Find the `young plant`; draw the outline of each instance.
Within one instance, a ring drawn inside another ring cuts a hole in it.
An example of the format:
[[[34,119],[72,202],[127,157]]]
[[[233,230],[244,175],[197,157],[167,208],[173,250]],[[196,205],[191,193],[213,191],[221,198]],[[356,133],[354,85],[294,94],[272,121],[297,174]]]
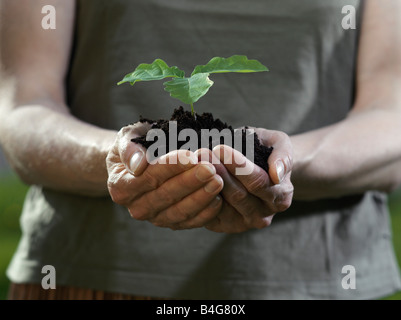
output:
[[[268,69],[257,60],[248,60],[246,56],[240,55],[235,55],[228,58],[214,57],[205,65],[199,65],[195,67],[190,77],[185,77],[185,73],[176,66],[170,67],[162,59],[156,59],[152,64],[140,64],[133,72],[126,75],[118,85],[128,82],[132,85],[140,81],[144,81],[161,80],[167,78],[174,78],[164,83],[165,91],[169,92],[171,97],[177,98],[184,103],[191,106],[192,115],[195,115],[193,104],[206,94],[214,82],[209,79],[210,74],[217,73],[224,73],[233,72],[244,73],[268,71]]]

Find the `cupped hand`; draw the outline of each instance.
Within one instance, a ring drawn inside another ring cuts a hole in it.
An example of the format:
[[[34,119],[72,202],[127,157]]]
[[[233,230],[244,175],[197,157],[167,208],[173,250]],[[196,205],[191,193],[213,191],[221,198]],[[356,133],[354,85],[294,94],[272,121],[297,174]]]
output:
[[[107,157],[108,183],[109,192],[113,201],[127,208],[132,217],[138,220],[146,220],[157,226],[170,228],[174,230],[197,228],[203,227],[216,217],[222,206],[222,200],[219,194],[223,187],[223,180],[217,173],[215,168],[210,162],[199,162],[197,157],[192,152],[185,150],[177,150],[169,153],[152,162],[148,163],[145,150],[141,145],[133,143],[131,139],[145,134],[150,128],[150,124],[137,123],[121,129],[114,144]]]
[[[273,151],[268,160],[269,168],[268,173],[248,159],[235,149],[225,145],[216,146],[212,152],[207,149],[201,149],[196,153],[199,159],[207,160],[214,164],[218,175],[224,179],[224,187],[221,193],[224,200],[220,213],[205,228],[217,232],[236,233],[252,229],[260,229],[270,225],[275,214],[284,211],[290,207],[294,189],[290,179],[292,167],[292,145],[289,138],[285,133],[263,129],[255,129],[263,145],[273,146]]]

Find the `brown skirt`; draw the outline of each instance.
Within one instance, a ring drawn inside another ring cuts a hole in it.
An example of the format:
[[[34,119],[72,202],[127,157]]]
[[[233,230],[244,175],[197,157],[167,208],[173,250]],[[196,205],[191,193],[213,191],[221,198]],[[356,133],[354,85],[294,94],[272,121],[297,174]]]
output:
[[[8,300],[168,300],[165,298],[160,298],[144,296],[140,296],[116,293],[105,292],[100,290],[87,289],[65,286],[57,286],[56,289],[43,289],[41,285],[37,284],[20,284],[10,283],[8,294]]]

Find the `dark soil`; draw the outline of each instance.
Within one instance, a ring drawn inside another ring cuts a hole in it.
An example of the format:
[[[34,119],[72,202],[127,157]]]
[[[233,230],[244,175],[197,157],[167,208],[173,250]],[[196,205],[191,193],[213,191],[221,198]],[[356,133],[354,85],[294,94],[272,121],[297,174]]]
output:
[[[152,124],[152,129],[161,129],[166,133],[167,152],[173,150],[169,150],[169,121],[177,121],[177,136],[182,129],[191,128],[197,132],[198,142],[199,147],[212,149],[214,145],[225,143],[222,137],[218,143],[217,143],[210,140],[207,146],[201,144],[201,129],[216,129],[220,131],[224,129],[229,129],[231,132],[232,141],[231,146],[235,146],[234,141],[234,131],[232,127],[223,122],[219,119],[214,119],[212,113],[204,113],[201,115],[196,114],[196,120],[189,111],[184,111],[183,107],[181,107],[175,110],[170,120],[161,119],[159,120],[152,120],[141,117],[139,122],[147,122]],[[254,145],[254,163],[256,164],[268,172],[268,165],[267,161],[273,149],[272,147],[267,147],[261,144],[256,133],[250,133],[246,128],[242,130],[242,149],[237,151],[239,151],[246,156],[246,138],[251,134],[253,135]],[[132,139],[133,142],[142,144],[145,148],[149,148],[156,141],[146,141],[146,135]],[[177,149],[180,149],[189,139],[186,141],[177,141]]]

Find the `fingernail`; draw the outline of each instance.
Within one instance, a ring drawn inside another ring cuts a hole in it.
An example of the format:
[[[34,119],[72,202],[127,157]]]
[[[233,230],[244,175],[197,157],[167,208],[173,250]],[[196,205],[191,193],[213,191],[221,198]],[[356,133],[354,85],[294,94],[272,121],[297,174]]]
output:
[[[142,160],[144,156],[144,153],[141,151],[136,151],[131,158],[129,166],[130,166],[130,170],[134,175],[136,171],[141,163]]]
[[[214,193],[221,188],[223,182],[221,178],[222,177],[217,176],[205,186],[204,189],[207,193]]]
[[[200,165],[196,170],[195,175],[199,181],[204,182],[208,180],[216,174],[216,171],[214,167],[210,167],[207,165]]]
[[[209,205],[210,208],[214,208],[213,209],[218,207],[219,205],[220,207],[221,198],[220,196],[216,196],[213,200]]]
[[[285,174],[285,166],[282,160],[278,160],[276,163],[276,170],[277,176],[279,180],[279,183],[281,183],[284,178]]]

